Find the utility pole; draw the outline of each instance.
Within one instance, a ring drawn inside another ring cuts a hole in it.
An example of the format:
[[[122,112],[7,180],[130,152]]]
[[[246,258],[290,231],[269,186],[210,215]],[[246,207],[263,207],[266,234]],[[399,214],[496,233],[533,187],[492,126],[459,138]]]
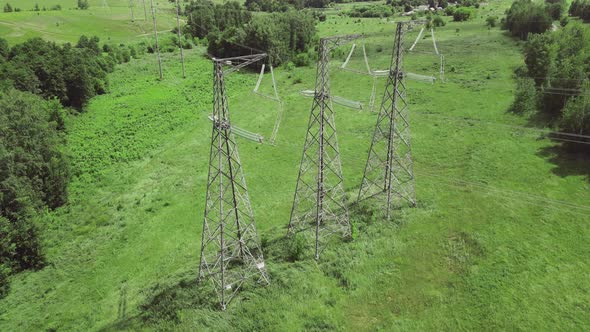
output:
[[[392,205],[400,206],[405,201],[412,206],[416,205],[410,129],[406,96],[405,74],[402,69],[403,61],[403,38],[406,27],[411,27],[418,22],[411,21],[406,23],[401,22],[397,24],[394,41],[394,45],[389,73],[366,165],[358,197],[358,201],[374,197],[384,193],[386,197],[386,219],[391,220]]]
[[[176,0],[176,17],[177,23],[178,37],[180,53],[181,60],[182,66],[182,78],[186,78],[185,72],[185,68],[183,51],[183,47],[181,37],[181,29],[179,15],[180,17],[180,9],[178,0]]]
[[[154,30],[155,40],[156,51],[159,68],[159,72],[160,80],[164,79],[163,78],[163,75],[161,59],[159,46],[158,37],[157,27],[155,11],[153,4],[153,0],[150,0],[151,9],[153,21]]]
[[[313,235],[313,241],[315,248],[315,258],[318,260],[330,235],[337,234],[348,238],[351,234],[351,226],[346,202],[336,130],[333,107],[331,102],[329,76],[329,54],[331,50],[347,42],[360,37],[360,35],[345,36],[322,38],[320,41],[319,58],[317,66],[315,91],[308,126],[289,225],[289,234],[302,232],[307,238]]]
[[[133,0],[130,0],[129,2],[129,6],[131,13],[131,22],[134,22],[134,12],[133,8],[134,4],[133,5]]]
[[[244,283],[253,278],[257,278],[258,283],[268,284],[269,280],[265,268],[265,264],[255,225],[247,188],[238,153],[237,146],[230,122],[229,111],[224,79],[225,75],[265,58],[266,54],[255,55],[220,59],[213,58],[214,72],[213,124],[210,153],[205,212],[203,227],[199,273],[199,280],[210,279],[220,299],[221,310],[225,310],[228,304],[232,300]],[[223,65],[233,66],[224,71]]]
[[[147,10],[145,0],[142,0],[143,3],[144,15],[146,22],[148,18],[147,15]]]

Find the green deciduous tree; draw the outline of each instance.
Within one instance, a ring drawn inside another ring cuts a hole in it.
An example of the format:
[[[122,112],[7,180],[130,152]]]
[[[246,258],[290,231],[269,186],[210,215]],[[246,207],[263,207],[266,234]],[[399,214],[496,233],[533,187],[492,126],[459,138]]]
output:
[[[584,135],[590,134],[590,89],[587,84],[583,92],[580,96],[574,97],[568,100],[563,110],[563,115],[559,122],[560,128],[565,131],[577,134]]]
[[[457,22],[470,20],[469,19],[472,17],[473,13],[473,9],[466,7],[459,7],[454,9],[452,16],[453,16],[453,20]]]
[[[539,87],[545,83],[547,77],[550,72],[553,65],[554,52],[553,39],[550,34],[539,34],[531,36],[525,44],[523,50],[524,56],[524,60],[527,67],[528,75],[534,78],[536,86]]]
[[[564,0],[546,0],[546,10],[549,16],[554,20],[558,20],[562,17],[566,10],[567,6],[567,2]]]
[[[102,56],[98,37],[89,38],[82,36],[74,48],[69,43],[62,46],[36,38],[31,39],[24,43],[16,45],[8,52],[5,63],[0,62],[0,79],[19,90],[38,94],[47,99],[58,98],[64,106],[71,106],[81,110],[88,100],[94,96],[105,92],[107,87],[107,72],[112,71],[113,66],[108,65],[108,59]],[[0,39],[0,54],[7,53],[4,49]]]
[[[83,10],[85,10],[89,8],[89,5],[88,0],[78,0],[77,3],[77,8]]]
[[[532,79],[526,78],[522,78],[517,81],[517,86],[514,100],[510,110],[514,113],[523,114],[532,114],[538,110],[538,100],[537,91],[535,83]]]
[[[525,41],[528,38],[529,34],[538,33],[543,33],[552,27],[552,19],[548,14],[545,7],[542,4],[534,2],[531,0],[516,0],[507,12],[504,27],[505,28],[510,31],[513,36],[517,36]]]

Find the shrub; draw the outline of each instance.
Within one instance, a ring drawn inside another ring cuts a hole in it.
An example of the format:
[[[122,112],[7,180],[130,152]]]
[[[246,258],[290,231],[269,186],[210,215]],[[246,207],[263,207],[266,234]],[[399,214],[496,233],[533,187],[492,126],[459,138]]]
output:
[[[497,26],[497,22],[498,18],[497,16],[488,16],[486,19],[486,24],[487,26],[492,28]]]
[[[9,3],[6,3],[4,7],[3,6],[3,10],[5,13],[12,12],[14,11],[12,7]]]
[[[296,55],[293,60],[293,63],[298,67],[308,66],[310,63],[310,59],[308,54],[306,53],[300,53]]]
[[[435,27],[441,27],[446,25],[446,23],[444,19],[438,15],[435,15],[433,20],[432,21],[432,25]]]
[[[300,235],[297,234],[290,238],[287,247],[287,255],[286,260],[294,262],[303,259],[304,257],[306,247],[305,243],[305,239]]]
[[[515,98],[511,107],[511,112],[519,114],[531,114],[538,110],[538,101],[537,92],[536,88],[535,83],[532,79],[525,78],[517,80],[517,86],[515,94]]]
[[[11,271],[8,267],[1,263],[0,264],[0,299],[7,295],[9,288],[9,284],[8,277]],[[0,253],[2,250],[2,248],[0,248]],[[2,238],[0,238],[0,241],[2,241]],[[0,220],[0,224],[2,223]]]
[[[77,8],[81,10],[85,10],[89,8],[89,5],[88,0],[78,0],[77,3]]]
[[[569,22],[569,17],[565,16],[560,19],[560,26],[563,27],[567,26],[567,25]]]
[[[474,13],[472,9],[467,7],[459,7],[454,10],[453,15],[453,20],[457,22],[466,21],[470,19]]]
[[[452,6],[449,6],[445,8],[444,12],[446,16],[453,16],[454,12],[456,7]]]
[[[589,96],[590,90],[585,88],[586,91],[579,96],[569,99],[566,103],[561,120],[559,122],[560,129],[567,132],[584,135],[590,134],[590,98]]]

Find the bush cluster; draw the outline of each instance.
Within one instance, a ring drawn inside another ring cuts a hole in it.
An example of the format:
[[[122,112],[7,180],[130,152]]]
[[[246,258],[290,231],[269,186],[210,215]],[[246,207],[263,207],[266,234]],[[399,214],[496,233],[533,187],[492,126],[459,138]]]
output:
[[[372,18],[380,18],[389,17],[394,14],[393,7],[386,5],[371,5],[365,6],[354,7],[349,11],[346,14],[351,17]]]
[[[472,18],[474,14],[474,12],[472,8],[466,7],[457,7],[452,11],[453,20],[457,22],[466,21]]]

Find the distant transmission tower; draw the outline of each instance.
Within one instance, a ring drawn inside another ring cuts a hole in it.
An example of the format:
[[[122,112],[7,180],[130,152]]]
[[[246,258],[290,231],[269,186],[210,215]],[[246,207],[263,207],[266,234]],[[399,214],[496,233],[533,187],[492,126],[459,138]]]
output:
[[[155,44],[158,63],[160,81],[161,80],[163,79],[163,74],[161,58],[159,44],[157,26],[155,9],[154,7],[153,0],[150,0],[151,11],[153,20],[153,24],[155,40]]]
[[[358,201],[373,197],[384,193],[386,197],[386,211],[387,219],[391,220],[391,211],[393,206],[399,206],[405,202],[412,206],[416,205],[410,129],[406,96],[405,74],[402,70],[403,58],[403,38],[405,29],[420,22],[411,21],[407,23],[397,23],[392,58],[388,77],[366,165],[359,193]]]
[[[331,102],[329,76],[329,54],[332,49],[352,40],[360,37],[360,35],[345,36],[324,38],[320,40],[319,58],[317,66],[315,90],[299,172],[294,200],[289,225],[289,233],[303,232],[306,237],[313,235],[315,247],[315,258],[318,259],[330,235],[337,234],[347,237],[351,235],[351,226],[346,202],[336,130],[333,107]]]
[[[223,311],[244,283],[251,278],[257,278],[258,282],[268,284],[269,280],[265,268],[265,264],[258,238],[245,180],[234,135],[231,129],[228,104],[224,80],[224,75],[263,59],[267,54],[255,55],[213,60],[214,66],[214,103],[213,122],[207,190],[199,273],[199,280],[210,279],[219,295],[221,307]],[[224,64],[233,66],[225,71],[222,69]]]
[[[184,57],[181,31],[180,18],[180,6],[178,0],[175,0],[176,12],[177,29],[177,33],[179,45],[180,55],[182,67],[182,78],[186,78],[185,68]]]
[[[131,22],[134,22],[135,21],[134,14],[134,9],[133,11],[134,5],[133,0],[130,0],[129,2],[129,6],[131,14]]]

